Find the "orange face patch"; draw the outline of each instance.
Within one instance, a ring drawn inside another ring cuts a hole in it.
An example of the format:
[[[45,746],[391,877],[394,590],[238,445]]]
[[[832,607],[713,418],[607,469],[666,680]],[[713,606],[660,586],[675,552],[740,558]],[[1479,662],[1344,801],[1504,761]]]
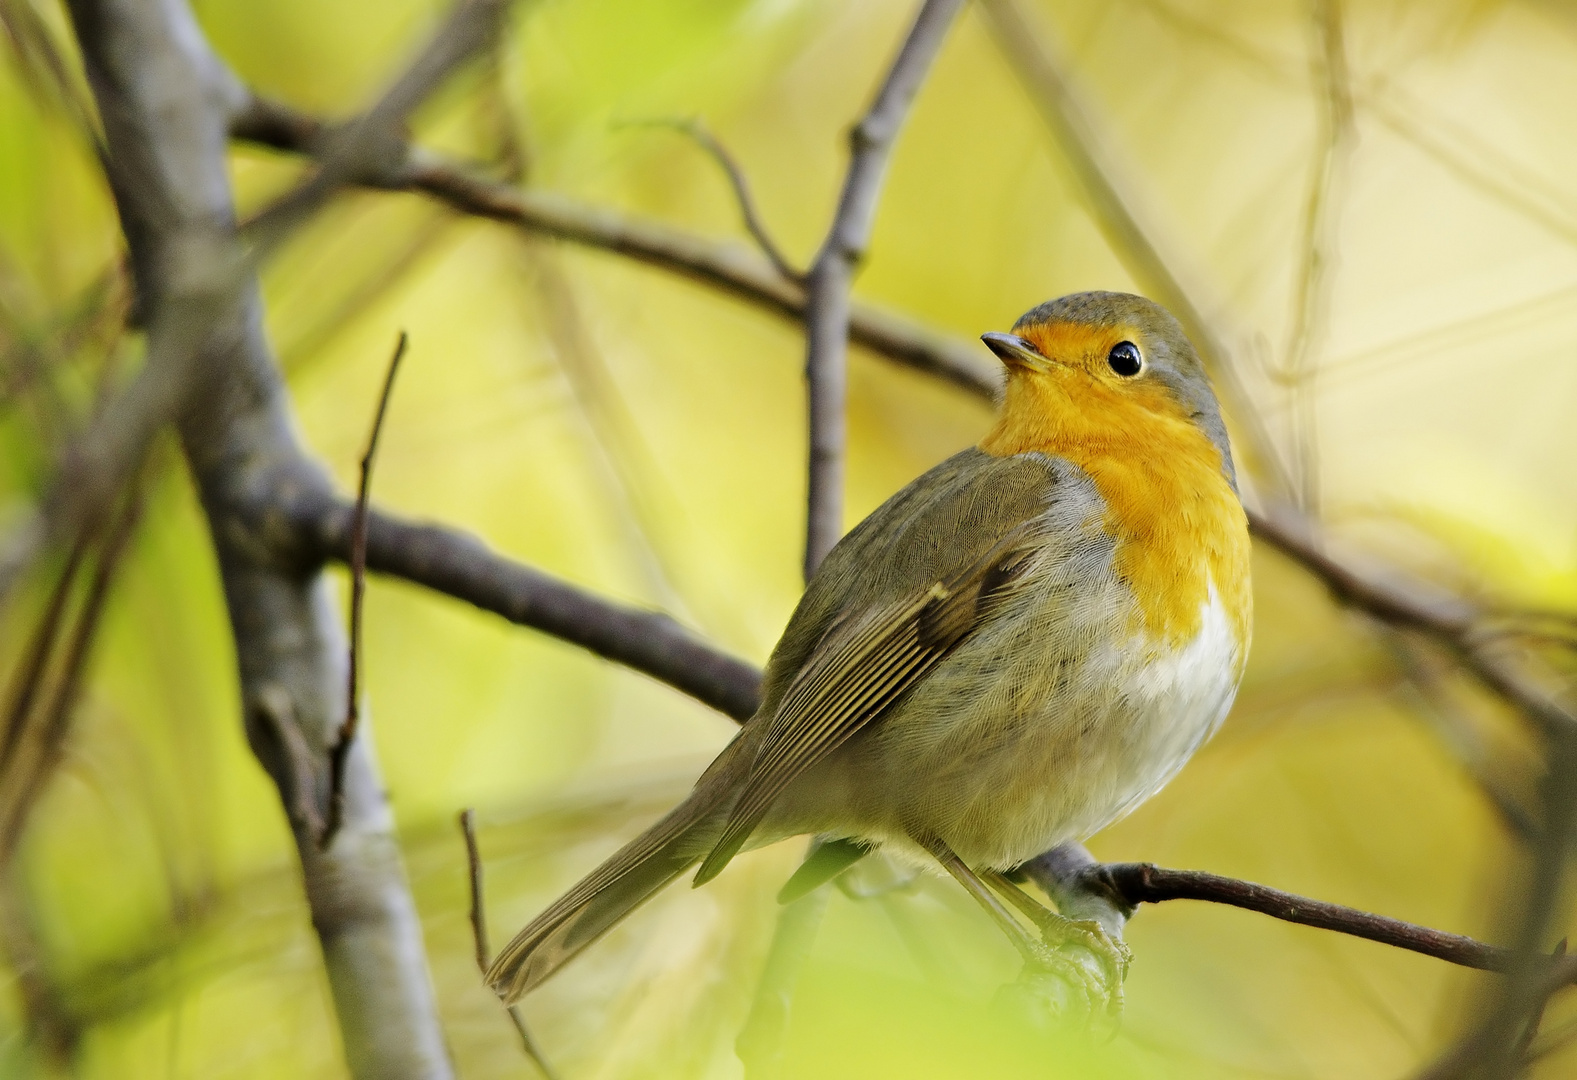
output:
[[[1113,346],[1126,339],[1144,348],[1144,338],[1132,327],[1095,328],[1066,321],[1015,327],[1050,361],[1041,368],[1011,368],[997,424],[979,446],[996,457],[1036,451],[1070,460],[1088,473],[1106,504],[1105,526],[1116,539],[1116,569],[1137,597],[1136,628],[1172,646],[1181,648],[1198,634],[1212,583],[1215,587],[1241,644],[1246,647],[1250,609],[1249,541],[1244,510],[1223,474],[1220,451],[1168,389],[1146,371],[1128,378],[1112,372],[1105,359]]]

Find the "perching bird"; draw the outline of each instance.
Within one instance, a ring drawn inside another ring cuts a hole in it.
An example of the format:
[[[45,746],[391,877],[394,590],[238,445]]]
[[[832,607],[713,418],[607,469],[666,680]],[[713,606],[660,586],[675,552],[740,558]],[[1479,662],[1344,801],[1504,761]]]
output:
[[[871,848],[938,861],[993,912],[1031,960],[1053,960],[996,901],[992,890],[1029,913],[1049,940],[1090,935],[1041,907],[1003,875],[1043,851],[1096,832],[1157,792],[1216,729],[1230,707],[1244,668],[1251,624],[1249,539],[1225,429],[1202,363],[1175,318],[1139,296],[1093,291],[1052,300],[1026,313],[1009,333],[982,336],[1007,369],[1000,414],[987,437],[908,484],[844,538],[814,574],[766,668],[761,705],[676,809],[619,851],[526,926],[493,961],[487,981],[506,1002],[522,997],[672,879],[699,862],[697,886],[716,876],[739,850],[806,833],[831,841],[789,883],[797,891],[816,885]]]

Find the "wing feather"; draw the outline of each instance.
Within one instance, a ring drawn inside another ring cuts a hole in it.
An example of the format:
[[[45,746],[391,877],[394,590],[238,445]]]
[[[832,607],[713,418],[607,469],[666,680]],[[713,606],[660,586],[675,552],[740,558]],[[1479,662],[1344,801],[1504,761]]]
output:
[[[827,634],[784,694],[721,835],[695,875],[697,886],[711,879],[737,854],[773,803],[794,780],[880,716],[898,698],[941,662],[977,624],[990,607],[1020,576],[1033,552],[1040,521],[1033,519],[1018,526],[963,571],[864,616],[844,620]]]

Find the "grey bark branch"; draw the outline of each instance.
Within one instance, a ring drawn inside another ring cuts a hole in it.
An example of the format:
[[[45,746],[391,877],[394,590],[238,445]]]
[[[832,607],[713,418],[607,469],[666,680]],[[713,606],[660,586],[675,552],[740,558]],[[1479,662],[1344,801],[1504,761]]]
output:
[[[572,643],[658,679],[742,722],[754,713],[759,696],[760,670],[699,640],[660,614],[626,608],[492,553],[470,536],[439,526],[410,524],[374,510],[368,524],[368,568],[426,586]],[[1031,861],[1024,870],[1072,917],[1096,919],[1111,932],[1119,932],[1136,905],[1189,898],[1232,906],[1413,951],[1464,966],[1500,972],[1516,970],[1517,953],[1476,940],[1214,874],[1166,869],[1147,864],[1101,864],[1080,845],[1069,843]],[[272,492],[255,503],[263,539],[285,560],[349,559],[353,502],[318,491],[307,494]],[[1577,978],[1577,966],[1568,962],[1561,986]]]
[[[824,244],[807,272],[805,314],[809,424],[808,502],[804,573],[807,580],[842,535],[844,457],[846,436],[846,357],[850,328],[852,279],[868,243],[891,150],[899,131],[963,0],[925,0],[871,107],[850,133],[851,158],[835,215]]]
[[[249,488],[271,474],[288,474],[296,484],[327,486],[326,478],[302,454],[292,435],[288,399],[262,332],[262,310],[251,268],[237,253],[226,161],[228,118],[234,106],[234,84],[210,51],[191,13],[179,0],[71,0],[70,10],[105,130],[111,179],[144,310],[151,314],[150,354],[163,348],[184,360],[141,432],[174,411],[215,543],[235,639],[247,736],[289,810],[313,921],[321,944],[349,1066],[356,1077],[430,1078],[451,1076],[429,982],[421,935],[368,738],[357,739],[347,759],[344,826],[332,851],[318,851],[313,824],[327,790],[327,753],[345,711],[344,642],[327,581],[315,568],[287,568],[270,559],[238,522],[235,507]]]

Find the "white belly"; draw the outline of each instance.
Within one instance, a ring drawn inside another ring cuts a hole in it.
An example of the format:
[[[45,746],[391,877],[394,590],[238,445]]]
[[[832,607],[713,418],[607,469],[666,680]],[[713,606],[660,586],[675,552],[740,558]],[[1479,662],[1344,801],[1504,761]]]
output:
[[[1032,641],[1023,631],[1026,619],[1008,619],[975,635],[866,735],[859,736],[785,792],[763,833],[782,835],[809,831],[868,839],[919,856],[910,836],[924,831],[939,836],[970,866],[1007,869],[1067,840],[1082,839],[1129,812],[1160,789],[1217,728],[1229,709],[1242,671],[1244,652],[1217,592],[1211,588],[1196,636],[1181,650],[1134,637],[1113,646],[1111,628],[1127,625],[1128,590],[1113,581],[1104,588],[1084,590],[1084,599],[1047,635],[1044,622]],[[1046,601],[1067,605],[1065,592]]]

